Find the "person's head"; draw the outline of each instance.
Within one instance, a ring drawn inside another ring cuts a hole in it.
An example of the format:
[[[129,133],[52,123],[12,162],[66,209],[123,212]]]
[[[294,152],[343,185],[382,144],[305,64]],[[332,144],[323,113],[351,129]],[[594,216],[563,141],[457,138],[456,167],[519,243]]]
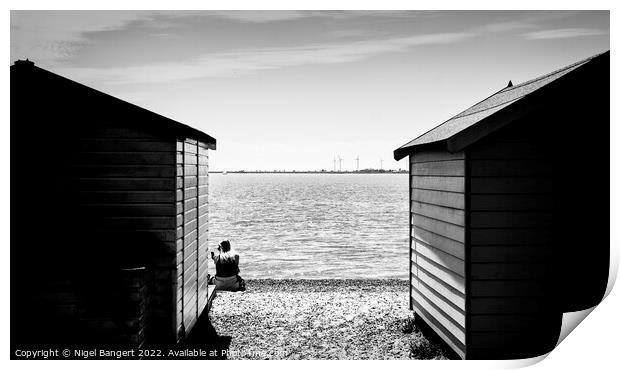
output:
[[[226,253],[230,251],[231,250],[231,246],[229,241],[227,240],[223,240],[223,241],[219,243],[218,248],[221,252]]]

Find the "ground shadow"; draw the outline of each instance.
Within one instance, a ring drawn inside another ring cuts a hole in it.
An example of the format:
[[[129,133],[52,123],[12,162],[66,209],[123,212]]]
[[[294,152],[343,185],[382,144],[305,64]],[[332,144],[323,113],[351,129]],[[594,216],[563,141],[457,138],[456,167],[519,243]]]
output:
[[[196,324],[187,337],[178,345],[183,349],[199,349],[206,350],[210,355],[207,357],[185,357],[188,359],[202,359],[225,360],[227,359],[227,353],[229,349],[232,338],[231,336],[223,336],[219,335],[213,326],[209,317],[209,313],[206,309],[199,318]]]

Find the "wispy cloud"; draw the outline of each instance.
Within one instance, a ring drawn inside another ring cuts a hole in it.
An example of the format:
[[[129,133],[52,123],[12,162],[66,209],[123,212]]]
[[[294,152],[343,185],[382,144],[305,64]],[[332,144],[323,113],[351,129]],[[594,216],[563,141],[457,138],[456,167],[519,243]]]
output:
[[[36,56],[37,61],[43,61],[49,64],[53,64],[59,59],[65,58],[73,54],[85,40],[84,35],[90,32],[119,29],[136,20],[147,19],[150,12],[131,11],[11,11],[11,60]]]
[[[388,53],[394,53],[406,51],[416,47],[456,43],[472,37],[470,33],[435,33],[393,38],[369,40],[344,43],[315,44],[302,46],[248,49],[243,51],[207,54],[188,62],[166,63],[140,66],[109,68],[61,68],[57,71],[82,81],[97,81],[114,84],[158,83],[179,81],[208,77],[223,77],[265,70],[304,65],[333,64],[352,62]]]
[[[389,10],[298,10],[237,10],[235,11],[210,11],[203,14],[215,17],[225,18],[243,22],[260,23],[296,20],[302,18],[332,18],[341,20],[362,17],[392,17],[396,18],[405,17],[410,17],[415,14],[420,15],[431,15],[435,13],[434,11]]]
[[[523,35],[526,39],[535,40],[556,39],[571,38],[591,36],[602,35],[607,34],[607,32],[602,30],[597,29],[585,28],[564,28],[560,29],[555,29],[532,32],[524,34]]]

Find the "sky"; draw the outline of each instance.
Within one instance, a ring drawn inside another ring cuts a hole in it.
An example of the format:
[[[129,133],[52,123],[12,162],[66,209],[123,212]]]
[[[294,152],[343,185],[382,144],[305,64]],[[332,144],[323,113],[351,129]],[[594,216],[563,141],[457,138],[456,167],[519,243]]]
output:
[[[11,11],[11,61],[28,58],[44,68],[203,131],[217,139],[217,150],[210,153],[210,170],[333,170],[335,157],[342,157],[341,170],[356,170],[359,156],[359,168],[406,169],[406,161],[394,161],[393,150],[506,86],[509,81],[520,83],[609,49],[609,11],[269,11]]]

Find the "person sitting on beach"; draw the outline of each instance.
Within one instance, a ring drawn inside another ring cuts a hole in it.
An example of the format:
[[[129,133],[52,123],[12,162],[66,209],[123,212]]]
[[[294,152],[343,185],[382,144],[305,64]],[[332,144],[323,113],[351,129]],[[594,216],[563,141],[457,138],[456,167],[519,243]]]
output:
[[[245,291],[245,282],[239,275],[239,254],[231,248],[231,243],[227,240],[223,240],[218,246],[219,255],[216,255],[212,250],[211,257],[215,263],[216,273],[215,277],[210,279],[209,284],[216,284],[216,290],[239,291]]]

